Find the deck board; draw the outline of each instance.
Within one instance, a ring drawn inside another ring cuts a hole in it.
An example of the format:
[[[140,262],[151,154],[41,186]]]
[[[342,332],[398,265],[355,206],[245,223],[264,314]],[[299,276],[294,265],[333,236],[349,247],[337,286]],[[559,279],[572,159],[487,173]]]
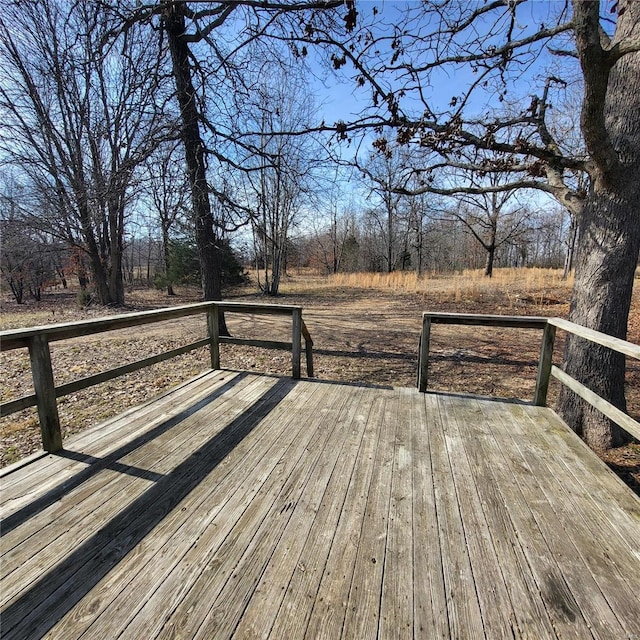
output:
[[[640,638],[640,500],[546,408],[451,395],[421,394],[409,389],[372,388],[221,371],[207,373],[154,401],[66,442],[63,455],[48,455],[2,475],[0,505],[2,517],[0,596],[2,638],[308,638],[628,638]]]

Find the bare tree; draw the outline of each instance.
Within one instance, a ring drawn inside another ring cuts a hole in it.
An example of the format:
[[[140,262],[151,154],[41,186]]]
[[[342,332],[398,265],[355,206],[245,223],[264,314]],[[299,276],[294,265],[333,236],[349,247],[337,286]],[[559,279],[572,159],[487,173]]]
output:
[[[160,148],[158,153],[151,157],[146,165],[148,181],[145,186],[146,198],[160,225],[166,290],[169,297],[175,295],[171,278],[171,257],[170,242],[172,230],[180,218],[185,218],[187,214],[188,188],[184,171],[182,159],[175,144],[167,148]]]
[[[4,126],[0,142],[3,152],[29,176],[32,186],[51,206],[52,215],[47,217],[34,213],[30,220],[33,226],[48,232],[85,251],[88,255],[97,295],[102,304],[122,304],[124,300],[122,265],[124,227],[131,186],[139,166],[158,143],[164,126],[157,109],[158,49],[144,37],[143,28],[134,28],[114,41],[108,38],[114,18],[101,3],[69,3],[51,0],[35,3],[10,3],[0,17],[0,57],[3,67],[3,82],[0,91],[0,105]]]
[[[331,203],[330,219],[330,223],[328,227],[325,225],[322,229],[314,228],[314,235],[315,243],[320,253],[322,266],[327,273],[338,273],[343,269],[344,265],[345,251],[349,237],[353,235],[353,216],[348,214],[339,214],[337,203]]]
[[[250,0],[193,3],[195,10],[188,3],[163,0],[157,5],[127,5],[123,10],[125,26],[134,22],[148,20],[159,11],[171,55],[176,98],[179,105],[182,124],[181,133],[191,193],[191,203],[196,229],[196,240],[199,250],[205,300],[221,298],[221,261],[218,230],[212,215],[210,193],[224,202],[228,194],[208,180],[207,170],[210,161],[242,170],[237,154],[248,151],[257,155],[260,150],[243,141],[241,133],[229,128],[225,121],[227,102],[224,97],[249,89],[243,79],[246,69],[243,51],[270,38],[282,39],[291,43],[295,38],[294,31],[307,32],[317,14],[328,14],[327,23],[339,19],[334,9],[344,4],[336,0],[283,3],[257,3]],[[213,93],[223,99],[216,101],[197,89],[213,89],[217,84],[218,90]],[[351,1],[346,3],[349,24],[352,29],[354,7]],[[273,56],[268,47],[263,47],[262,53],[268,60]],[[221,317],[220,333],[228,332]],[[229,206],[244,208],[242,204],[228,202]]]
[[[454,209],[449,210],[448,214],[463,223],[486,253],[484,276],[492,277],[496,252],[501,246],[512,243],[523,235],[528,229],[529,210],[521,206],[508,207],[508,202],[514,198],[514,190],[484,192],[477,194],[460,194],[455,197],[459,205]],[[486,181],[493,187],[499,186],[499,177],[495,174],[491,174]],[[479,184],[472,174],[467,180],[467,184]]]
[[[314,135],[299,136],[280,133],[309,129],[314,110],[314,100],[305,81],[299,73],[285,72],[280,66],[264,64],[259,73],[269,81],[257,79],[253,91],[254,107],[247,112],[245,127],[258,131],[254,144],[261,152],[255,160],[247,159],[245,165],[248,169],[246,176],[247,193],[255,212],[251,218],[256,254],[260,256],[263,277],[259,280],[260,290],[269,295],[277,295],[282,277],[285,271],[290,238],[294,228],[300,221],[305,209],[310,209],[319,190],[319,169],[326,161],[322,147]]]
[[[370,198],[374,197],[378,202],[367,211],[367,217],[377,228],[379,236],[383,244],[382,258],[384,262],[384,270],[389,273],[395,270],[398,262],[399,252],[398,240],[400,235],[400,204],[402,196],[397,193],[398,189],[403,185],[402,169],[405,164],[405,159],[400,151],[395,153],[371,154],[365,165],[359,167],[370,186]]]

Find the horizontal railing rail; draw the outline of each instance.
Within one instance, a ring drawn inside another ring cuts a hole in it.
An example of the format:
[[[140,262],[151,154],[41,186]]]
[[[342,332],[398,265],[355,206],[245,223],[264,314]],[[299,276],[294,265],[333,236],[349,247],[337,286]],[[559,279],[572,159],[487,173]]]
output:
[[[124,314],[97,319],[10,330],[0,331],[0,352],[21,348],[28,348],[35,393],[0,404],[0,415],[5,416],[33,406],[37,406],[44,451],[54,452],[62,448],[62,439],[56,399],[203,347],[209,346],[212,369],[220,369],[220,344],[237,344],[292,351],[292,378],[301,378],[301,346],[304,338],[307,376],[313,377],[313,340],[302,318],[302,307],[297,306],[227,302],[205,302],[157,310]],[[207,315],[207,337],[177,348],[64,384],[55,386],[49,346],[50,342],[74,338],[171,320],[203,313]],[[291,342],[227,337],[219,335],[218,322],[220,313],[241,313],[259,315],[283,315],[292,317],[292,337]]]
[[[508,316],[481,314],[470,314],[431,312],[424,312],[423,317],[423,322],[420,342],[418,370],[418,387],[421,392],[427,392],[430,337],[432,324],[438,324],[512,328],[545,330],[547,326],[547,318],[531,316]],[[535,393],[533,403],[544,407],[546,401],[549,378],[550,359],[553,346],[553,339],[551,339],[550,350],[544,350],[545,344],[550,337],[545,333],[547,340],[543,340],[543,346],[544,353],[541,354]]]
[[[550,369],[551,375],[634,437],[640,441],[640,423],[624,412],[619,409],[558,367],[553,364]],[[582,326],[560,318],[548,318],[549,325],[576,336],[601,345],[635,359],[640,360],[640,346],[632,343]]]
[[[640,423],[601,397],[596,393],[552,363],[556,328],[634,358],[640,360],[640,346],[582,326],[564,319],[554,317],[516,316],[430,312],[424,312],[420,341],[418,364],[418,389],[422,392],[427,392],[430,338],[432,324],[441,324],[493,327],[508,327],[526,329],[538,329],[543,331],[533,404],[546,407],[549,384],[551,375],[634,437],[640,440]]]

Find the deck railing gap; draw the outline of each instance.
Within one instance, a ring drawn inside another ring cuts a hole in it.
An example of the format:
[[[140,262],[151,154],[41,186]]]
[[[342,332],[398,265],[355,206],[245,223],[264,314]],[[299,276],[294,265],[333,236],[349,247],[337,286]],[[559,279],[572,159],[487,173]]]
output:
[[[556,332],[558,329],[640,360],[640,346],[582,326],[564,319],[555,317],[523,316],[503,316],[497,315],[431,312],[424,312],[418,358],[418,376],[417,385],[420,392],[427,392],[428,380],[430,338],[433,324],[461,325],[491,327],[506,327],[524,329],[538,329],[543,331],[533,404],[539,406],[546,406],[550,378],[554,377],[634,437],[640,440],[640,423],[604,399],[596,393],[552,363]]]

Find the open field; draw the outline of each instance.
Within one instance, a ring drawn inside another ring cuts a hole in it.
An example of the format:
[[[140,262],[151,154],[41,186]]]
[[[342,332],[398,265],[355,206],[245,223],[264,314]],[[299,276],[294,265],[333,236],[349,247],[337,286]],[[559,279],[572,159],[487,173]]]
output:
[[[294,273],[284,280],[279,298],[266,300],[250,288],[230,294],[229,299],[301,305],[314,342],[316,376],[323,379],[391,386],[415,386],[420,315],[425,310],[567,317],[570,286],[557,271],[536,269],[497,270],[493,279],[483,278],[480,272],[467,272],[453,276],[416,278],[414,273],[374,274],[347,274],[327,277],[309,273]],[[541,336],[537,331],[525,330],[464,328],[439,326],[433,331],[430,388],[499,397],[532,399]],[[57,385],[178,346],[205,336],[204,321],[189,319],[138,329],[131,329],[51,344]],[[64,435],[77,432],[156,395],[208,367],[208,354],[204,349],[58,400]],[[74,292],[57,291],[44,294],[42,302],[18,306],[5,297],[1,304],[0,324],[4,329],[97,317],[114,313],[106,309],[77,310]],[[4,466],[39,448],[39,433],[34,408],[0,419],[1,460]],[[288,353],[222,345],[222,367],[285,374],[289,372],[290,360]],[[7,400],[32,392],[27,354],[22,351],[2,353],[0,364],[4,373],[0,385],[0,399]],[[245,316],[227,318],[233,335],[286,340],[289,336],[286,321]],[[182,291],[173,299],[157,291],[135,290],[128,293],[126,311],[150,309],[198,301],[198,291]],[[640,486],[640,446],[634,445],[607,454],[610,462],[637,491]],[[630,413],[640,415],[640,365],[631,361],[628,368],[628,392]],[[629,341],[640,343],[640,297],[636,290],[629,329]],[[561,339],[554,355],[557,364],[562,356]],[[551,403],[557,393],[556,381],[552,382]]]

